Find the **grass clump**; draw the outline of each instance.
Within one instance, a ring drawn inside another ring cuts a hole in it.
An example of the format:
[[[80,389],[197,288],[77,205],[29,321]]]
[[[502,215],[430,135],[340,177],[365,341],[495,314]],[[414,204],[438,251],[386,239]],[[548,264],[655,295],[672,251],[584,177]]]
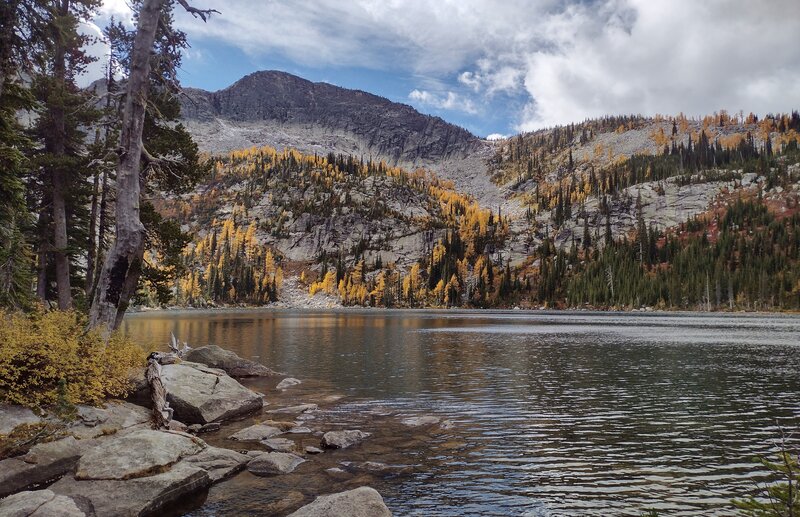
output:
[[[62,409],[77,404],[98,404],[108,397],[123,397],[133,388],[129,374],[131,368],[143,366],[146,352],[119,333],[113,334],[107,342],[98,331],[86,330],[86,317],[75,311],[37,311],[29,314],[15,313],[0,313],[0,401],[34,408],[53,407]]]

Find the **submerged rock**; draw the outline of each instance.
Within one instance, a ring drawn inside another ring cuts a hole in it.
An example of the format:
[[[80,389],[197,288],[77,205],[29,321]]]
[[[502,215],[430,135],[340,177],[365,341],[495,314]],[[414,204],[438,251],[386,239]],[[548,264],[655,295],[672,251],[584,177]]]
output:
[[[247,464],[247,470],[256,475],[265,476],[290,473],[294,471],[297,466],[305,462],[303,458],[294,454],[282,452],[269,452],[257,456]]]
[[[344,430],[342,431],[331,431],[324,433],[321,442],[321,446],[325,448],[344,449],[360,443],[372,434],[357,430]]]
[[[184,362],[179,364],[166,365],[162,367],[162,376],[167,392],[168,401],[173,409],[175,418],[187,424],[218,422],[255,411],[263,406],[263,400],[259,395],[243,386],[234,379],[221,370],[210,368],[200,364]]]
[[[280,434],[284,431],[280,429],[269,425],[261,424],[256,424],[245,428],[229,436],[229,439],[240,441],[259,441],[267,439]]]
[[[279,373],[259,363],[242,358],[233,352],[214,345],[209,345],[197,348],[189,351],[185,358],[188,361],[205,364],[210,367],[221,369],[231,376],[238,377],[279,376]]]
[[[289,439],[283,438],[272,438],[270,439],[263,440],[259,442],[272,451],[283,452],[291,452],[295,451],[296,447],[295,442]]]
[[[280,390],[284,390],[290,387],[301,384],[301,381],[295,378],[290,378],[284,379],[276,385],[276,389]]]
[[[378,492],[370,487],[361,487],[356,489],[334,494],[317,497],[313,502],[302,507],[289,517],[337,517],[341,516],[356,517],[391,517],[391,513]]]
[[[442,420],[438,417],[434,416],[419,416],[417,417],[411,417],[401,420],[401,423],[407,426],[413,427],[417,427],[437,424]]]
[[[318,409],[318,405],[311,403],[297,405],[275,409],[267,411],[268,413],[279,414],[296,414],[314,411]]]

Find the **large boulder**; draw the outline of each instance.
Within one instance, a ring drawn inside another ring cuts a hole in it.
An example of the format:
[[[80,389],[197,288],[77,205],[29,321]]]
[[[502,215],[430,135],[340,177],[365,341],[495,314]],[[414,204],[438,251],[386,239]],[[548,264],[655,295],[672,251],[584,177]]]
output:
[[[338,517],[342,516],[355,517],[391,517],[391,512],[385,504],[380,494],[374,489],[370,487],[361,487],[356,489],[334,494],[319,496],[311,503],[302,507],[288,517]]]
[[[80,458],[75,476],[76,480],[123,480],[148,476],[165,470],[185,457],[197,454],[206,447],[204,442],[187,434],[175,432],[150,430],[135,430],[117,438],[103,441]]]
[[[244,377],[277,376],[281,374],[259,363],[242,358],[233,352],[214,345],[209,345],[193,349],[186,354],[185,359],[192,362],[201,363],[213,368],[221,369],[233,377]]]
[[[360,443],[365,439],[370,436],[370,434],[359,430],[345,430],[341,431],[329,431],[324,434],[321,441],[322,448],[340,449],[344,449]]]
[[[255,475],[264,476],[291,473],[296,467],[305,462],[303,458],[294,454],[281,452],[270,452],[258,455],[247,464],[247,470]]]
[[[263,400],[261,396],[245,387],[221,370],[190,362],[183,363],[162,366],[161,376],[167,390],[167,399],[174,412],[174,418],[186,424],[217,422],[225,420],[263,408]]]

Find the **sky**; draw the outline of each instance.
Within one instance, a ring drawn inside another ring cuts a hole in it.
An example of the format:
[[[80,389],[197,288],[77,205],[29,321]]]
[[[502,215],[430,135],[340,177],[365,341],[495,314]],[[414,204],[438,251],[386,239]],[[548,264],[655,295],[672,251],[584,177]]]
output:
[[[259,70],[282,70],[312,80],[367,91],[455,123],[482,137],[506,135],[608,115],[623,114],[706,115],[722,109],[762,114],[800,109],[800,0],[372,0],[189,0],[193,6],[221,10],[206,23],[176,10],[176,24],[187,33],[191,47],[184,58],[180,78],[183,85],[213,90],[224,88],[243,76]],[[93,24],[101,28],[111,15],[131,19],[126,0],[106,0]]]

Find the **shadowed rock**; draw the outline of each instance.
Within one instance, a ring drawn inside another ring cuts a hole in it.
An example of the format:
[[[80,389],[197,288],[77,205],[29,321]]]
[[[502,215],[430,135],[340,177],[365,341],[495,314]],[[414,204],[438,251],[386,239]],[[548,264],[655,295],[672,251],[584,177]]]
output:
[[[249,377],[272,376],[280,375],[279,373],[259,363],[242,358],[233,352],[214,345],[208,345],[202,347],[191,349],[184,358],[188,361],[201,363],[210,367],[220,369],[224,371],[229,375],[233,377]]]

